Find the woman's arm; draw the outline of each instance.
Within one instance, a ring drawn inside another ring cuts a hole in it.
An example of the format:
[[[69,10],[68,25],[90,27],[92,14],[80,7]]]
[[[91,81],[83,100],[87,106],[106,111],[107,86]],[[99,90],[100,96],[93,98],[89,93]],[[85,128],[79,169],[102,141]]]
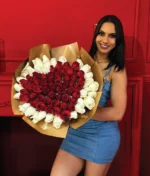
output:
[[[112,77],[111,96],[111,100],[112,106],[110,107],[98,107],[98,108],[95,115],[94,115],[93,119],[101,121],[120,121],[122,119],[125,112],[127,101],[127,78],[126,71],[125,69],[123,70],[118,72],[114,71],[113,70]]]

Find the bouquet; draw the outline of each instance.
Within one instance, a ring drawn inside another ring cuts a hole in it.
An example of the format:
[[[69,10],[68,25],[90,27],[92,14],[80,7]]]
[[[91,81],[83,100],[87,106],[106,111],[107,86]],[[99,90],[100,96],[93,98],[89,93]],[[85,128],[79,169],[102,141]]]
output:
[[[45,44],[30,49],[29,58],[21,64],[19,68],[16,70],[12,85],[12,107],[14,114],[24,115],[23,120],[31,126],[40,132],[49,135],[59,137],[65,137],[70,124],[73,128],[77,128],[87,122],[94,114],[96,110],[101,93],[102,83],[102,78],[100,70],[98,65],[89,55],[83,48],[79,51],[77,43],[72,44],[63,46],[51,49],[49,45]]]

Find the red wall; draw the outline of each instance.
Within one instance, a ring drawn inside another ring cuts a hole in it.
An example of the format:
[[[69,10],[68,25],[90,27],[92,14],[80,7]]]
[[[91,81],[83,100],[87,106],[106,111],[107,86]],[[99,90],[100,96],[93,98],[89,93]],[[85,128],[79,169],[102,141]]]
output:
[[[8,116],[13,116],[11,109],[10,97],[11,79],[14,71],[21,62],[23,60],[28,57],[29,48],[43,43],[47,43],[54,47],[71,43],[76,41],[88,51],[90,47],[95,23],[104,15],[109,14],[115,14],[120,18],[123,24],[124,28],[126,44],[126,65],[129,79],[128,88],[128,105],[124,119],[120,125],[122,136],[122,142],[120,150],[110,172],[110,175],[123,176],[125,175],[138,176],[140,167],[140,175],[145,176],[150,175],[150,155],[146,154],[150,152],[150,143],[149,126],[150,122],[149,118],[150,108],[149,100],[150,78],[150,0],[126,0],[122,1],[118,0],[109,1],[89,0],[88,1],[82,0],[71,1],[67,0],[62,1],[40,0],[28,0],[24,1],[14,0],[4,0],[0,2],[0,38],[5,42],[1,44],[1,39],[0,42],[0,113],[1,122],[5,124],[0,126],[1,134],[0,138],[3,145],[0,149],[1,162],[3,162],[3,166],[0,170],[5,172],[4,176],[8,175],[5,169],[8,166],[14,168],[14,175],[19,175],[19,169],[22,168],[21,176],[26,171],[25,175],[40,173],[44,175],[48,174],[48,170],[52,163],[60,143],[56,139],[48,143],[48,138],[42,137],[32,130],[25,124],[23,125],[22,121],[16,118],[8,118]],[[31,148],[36,144],[41,146],[30,156],[30,162],[35,164],[33,167],[34,173],[32,173],[30,165],[27,167],[21,165],[20,163],[27,160],[26,156],[23,152],[29,152],[33,151],[25,145],[22,145],[20,141],[27,139],[30,134]],[[49,161],[46,155],[45,160],[51,163],[49,167],[42,165],[40,170],[37,154],[41,147],[44,151],[44,147],[39,144],[41,137],[46,148],[51,148],[47,155],[53,155]],[[18,155],[13,164],[14,155]],[[16,149],[19,144],[20,150]],[[7,147],[12,145],[12,149]],[[139,152],[140,148],[141,143],[141,153]],[[142,138],[140,144],[140,135]],[[11,154],[11,162],[9,159]],[[33,141],[35,137],[36,142]],[[140,159],[141,162],[139,167]]]

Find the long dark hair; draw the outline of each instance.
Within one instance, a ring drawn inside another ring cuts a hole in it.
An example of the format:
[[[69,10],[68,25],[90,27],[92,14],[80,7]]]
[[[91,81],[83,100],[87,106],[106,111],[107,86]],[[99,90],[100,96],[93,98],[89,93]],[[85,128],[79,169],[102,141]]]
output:
[[[108,57],[110,61],[110,62],[105,70],[114,65],[117,70],[118,71],[122,70],[124,67],[124,53],[125,47],[124,34],[122,24],[120,20],[114,15],[109,15],[102,17],[98,22],[95,30],[93,39],[91,47],[89,53],[93,59],[95,54],[97,50],[96,41],[95,41],[101,27],[105,22],[110,22],[114,24],[115,25],[116,35],[116,44],[115,48],[112,49],[109,54]]]

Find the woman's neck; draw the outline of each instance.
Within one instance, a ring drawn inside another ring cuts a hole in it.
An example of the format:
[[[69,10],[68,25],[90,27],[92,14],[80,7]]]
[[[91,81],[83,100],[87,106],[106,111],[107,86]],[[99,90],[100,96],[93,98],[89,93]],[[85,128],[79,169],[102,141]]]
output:
[[[108,55],[102,54],[98,52],[96,52],[95,57],[96,61],[99,63],[108,63],[109,62]]]

